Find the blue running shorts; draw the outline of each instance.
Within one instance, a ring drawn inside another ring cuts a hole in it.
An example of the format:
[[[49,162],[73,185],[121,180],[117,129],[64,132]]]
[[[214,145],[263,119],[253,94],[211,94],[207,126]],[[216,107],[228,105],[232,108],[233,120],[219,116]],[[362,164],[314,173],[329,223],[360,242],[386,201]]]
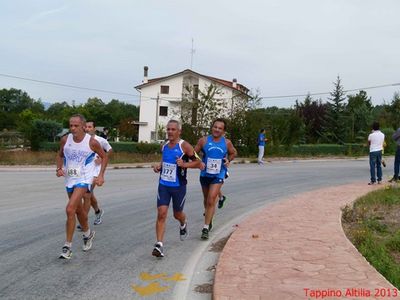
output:
[[[212,184],[223,184],[224,182],[225,181],[221,178],[216,177],[212,177],[200,176],[200,180],[201,186],[208,186]]]
[[[79,183],[77,184],[76,184],[71,187],[66,187],[67,194],[68,193],[73,193],[74,189],[77,188],[85,188],[88,190],[85,192],[90,193],[91,191],[91,185],[89,184],[83,183]]]
[[[173,210],[177,212],[179,212],[183,210],[185,201],[186,199],[186,185],[176,187],[172,187],[166,186],[162,184],[159,184],[158,188],[157,203],[157,207],[162,206],[169,206],[171,199],[172,199],[173,206]]]

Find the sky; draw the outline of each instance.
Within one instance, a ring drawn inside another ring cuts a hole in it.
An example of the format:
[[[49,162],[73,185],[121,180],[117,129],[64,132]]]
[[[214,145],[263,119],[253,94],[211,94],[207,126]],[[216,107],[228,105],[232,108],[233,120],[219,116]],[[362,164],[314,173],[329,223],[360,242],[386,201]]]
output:
[[[84,103],[90,97],[99,97],[106,103],[113,99],[139,105],[140,94],[134,87],[143,81],[143,66],[149,66],[149,78],[165,76],[191,68],[191,47],[194,40],[193,70],[202,74],[229,80],[234,78],[260,96],[267,97],[286,95],[300,95],[332,91],[334,82],[339,75],[345,90],[385,85],[390,86],[366,90],[375,105],[390,102],[395,92],[400,91],[400,17],[400,0],[252,0],[244,1],[209,0],[195,1],[115,0],[111,1],[97,0],[39,0],[33,1],[11,0],[0,0],[0,89],[17,88],[25,91],[33,98],[52,103],[65,101],[69,103]],[[284,98],[264,98],[261,105],[287,107],[294,105],[296,99],[303,101],[303,96]],[[122,93],[114,94],[63,87],[8,77],[12,76]],[[326,101],[329,95],[314,96]]]

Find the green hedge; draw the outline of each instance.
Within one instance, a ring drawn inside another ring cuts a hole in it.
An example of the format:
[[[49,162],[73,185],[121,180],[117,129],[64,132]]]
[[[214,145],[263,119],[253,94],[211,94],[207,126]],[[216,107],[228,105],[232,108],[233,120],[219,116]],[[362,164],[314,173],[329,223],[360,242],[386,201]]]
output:
[[[283,145],[275,146],[271,146],[271,144],[267,144],[265,148],[265,156],[308,156],[331,155],[368,155],[368,149],[366,145],[360,144],[346,144],[342,145],[332,144],[307,144],[287,146]],[[257,155],[258,152],[258,148],[242,146],[237,147],[238,155],[244,157],[248,156]]]
[[[151,154],[160,153],[160,144],[150,143],[145,143],[125,142],[110,142],[111,147],[112,147],[114,152],[125,152],[132,153],[147,154]],[[41,142],[39,151],[52,151],[56,152],[59,148],[59,143],[47,142]]]

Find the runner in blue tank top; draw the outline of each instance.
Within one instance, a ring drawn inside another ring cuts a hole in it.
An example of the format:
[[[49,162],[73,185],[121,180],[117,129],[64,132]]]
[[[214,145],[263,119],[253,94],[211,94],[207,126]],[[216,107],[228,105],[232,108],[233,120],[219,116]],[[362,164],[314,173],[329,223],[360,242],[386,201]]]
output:
[[[187,218],[183,211],[184,205],[186,198],[186,186],[187,182],[186,177],[187,168],[200,168],[201,162],[195,154],[192,146],[187,142],[180,139],[181,130],[181,126],[179,122],[175,120],[170,120],[167,125],[167,129],[168,141],[162,147],[162,160],[160,164],[153,166],[154,172],[160,172],[157,201],[157,208],[156,235],[157,241],[153,248],[152,255],[158,257],[164,257],[163,242],[165,230],[165,224],[169,205],[172,198],[174,218],[180,222],[180,239],[183,241],[187,236]]]
[[[203,153],[200,178],[204,200],[205,216],[205,223],[202,230],[201,239],[208,239],[209,232],[212,227],[212,219],[215,213],[215,208],[221,188],[225,178],[227,170],[231,161],[236,157],[236,150],[230,140],[224,137],[226,126],[225,120],[221,119],[216,119],[213,123],[211,129],[211,135],[200,138],[195,148],[195,152],[199,153],[200,151]]]

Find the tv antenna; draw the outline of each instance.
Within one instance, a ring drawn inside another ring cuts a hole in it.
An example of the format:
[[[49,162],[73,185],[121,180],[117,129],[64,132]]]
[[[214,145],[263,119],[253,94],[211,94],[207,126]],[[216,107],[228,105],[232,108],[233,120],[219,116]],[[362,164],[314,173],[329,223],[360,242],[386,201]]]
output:
[[[194,40],[192,37],[192,43],[190,52],[191,54],[191,59],[190,68],[192,71],[193,65],[193,60],[195,51],[194,46]]]

